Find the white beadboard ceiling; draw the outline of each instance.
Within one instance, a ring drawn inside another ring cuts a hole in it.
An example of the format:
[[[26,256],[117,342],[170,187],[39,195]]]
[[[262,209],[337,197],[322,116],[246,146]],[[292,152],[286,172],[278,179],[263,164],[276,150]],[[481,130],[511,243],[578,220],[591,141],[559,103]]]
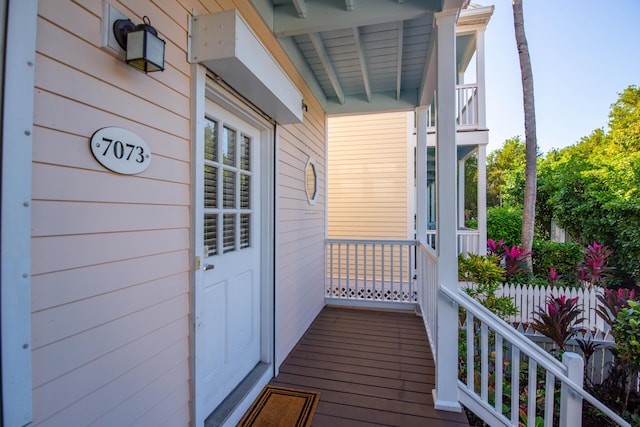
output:
[[[462,1],[434,0],[252,0],[255,6],[287,52],[307,82],[325,105],[328,114],[348,114],[379,111],[410,110],[419,105],[430,102],[433,90],[433,76],[428,76],[429,60],[434,43],[433,14],[446,8],[459,7]]]

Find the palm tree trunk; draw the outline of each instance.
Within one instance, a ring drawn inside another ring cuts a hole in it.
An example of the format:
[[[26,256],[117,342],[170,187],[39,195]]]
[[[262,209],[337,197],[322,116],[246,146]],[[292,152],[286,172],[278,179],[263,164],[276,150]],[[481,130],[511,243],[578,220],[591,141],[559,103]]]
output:
[[[522,80],[525,130],[526,158],[524,199],[521,244],[527,251],[531,253],[532,247],[534,230],[537,178],[537,144],[534,100],[533,77],[527,41],[525,36],[522,0],[512,0],[515,35],[519,56]],[[527,265],[532,271],[532,262],[530,254],[527,258]]]

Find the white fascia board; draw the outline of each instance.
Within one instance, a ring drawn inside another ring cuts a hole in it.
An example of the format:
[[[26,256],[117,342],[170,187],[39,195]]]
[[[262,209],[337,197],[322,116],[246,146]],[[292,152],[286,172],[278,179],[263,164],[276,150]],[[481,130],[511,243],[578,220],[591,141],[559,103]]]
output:
[[[301,123],[303,118],[302,105],[302,95],[255,35],[236,10],[232,10],[212,14],[195,16],[192,22],[192,41],[189,61],[202,64],[219,76],[241,94],[280,124],[288,124]]]

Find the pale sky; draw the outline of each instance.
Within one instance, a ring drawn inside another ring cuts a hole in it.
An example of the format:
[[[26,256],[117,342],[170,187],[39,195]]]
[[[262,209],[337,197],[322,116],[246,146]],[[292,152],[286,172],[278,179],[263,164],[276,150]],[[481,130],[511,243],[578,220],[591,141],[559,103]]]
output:
[[[542,152],[571,145],[598,128],[607,128],[609,107],[628,85],[640,86],[640,0],[523,0],[525,28],[533,69],[538,145]],[[486,52],[487,122],[490,130],[488,152],[499,148],[505,139],[518,135],[524,136],[524,122],[522,106],[522,87],[518,56],[515,41],[511,0],[493,0],[495,10],[485,34]],[[483,5],[491,4],[490,0],[473,0]]]

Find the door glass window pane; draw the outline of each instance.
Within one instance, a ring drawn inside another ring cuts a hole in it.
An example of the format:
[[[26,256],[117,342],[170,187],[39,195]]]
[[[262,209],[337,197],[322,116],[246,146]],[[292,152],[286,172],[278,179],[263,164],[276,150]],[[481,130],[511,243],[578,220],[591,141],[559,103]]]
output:
[[[223,214],[223,253],[225,253],[236,250],[236,214]]]
[[[205,256],[212,256],[218,254],[217,245],[217,224],[218,214],[205,214],[204,219],[204,250]]]
[[[250,171],[250,156],[251,138],[245,135],[241,135],[240,154],[240,163],[239,167],[243,170]]]
[[[232,209],[236,208],[236,173],[232,171],[228,170],[223,170],[223,208],[228,209]]]
[[[217,208],[217,174],[218,170],[215,166],[204,165],[204,206],[208,208]]]
[[[217,161],[217,146],[218,148],[217,134],[218,122],[205,118],[204,140],[205,160]]]
[[[251,179],[250,175],[240,174],[240,180],[241,178],[240,187],[240,209],[250,209],[250,193],[251,189],[250,187]]]
[[[236,144],[236,131],[225,126],[223,129],[223,156],[224,164],[234,166],[236,165],[237,142]]]
[[[240,214],[240,249],[242,249],[250,247],[250,214]]]

